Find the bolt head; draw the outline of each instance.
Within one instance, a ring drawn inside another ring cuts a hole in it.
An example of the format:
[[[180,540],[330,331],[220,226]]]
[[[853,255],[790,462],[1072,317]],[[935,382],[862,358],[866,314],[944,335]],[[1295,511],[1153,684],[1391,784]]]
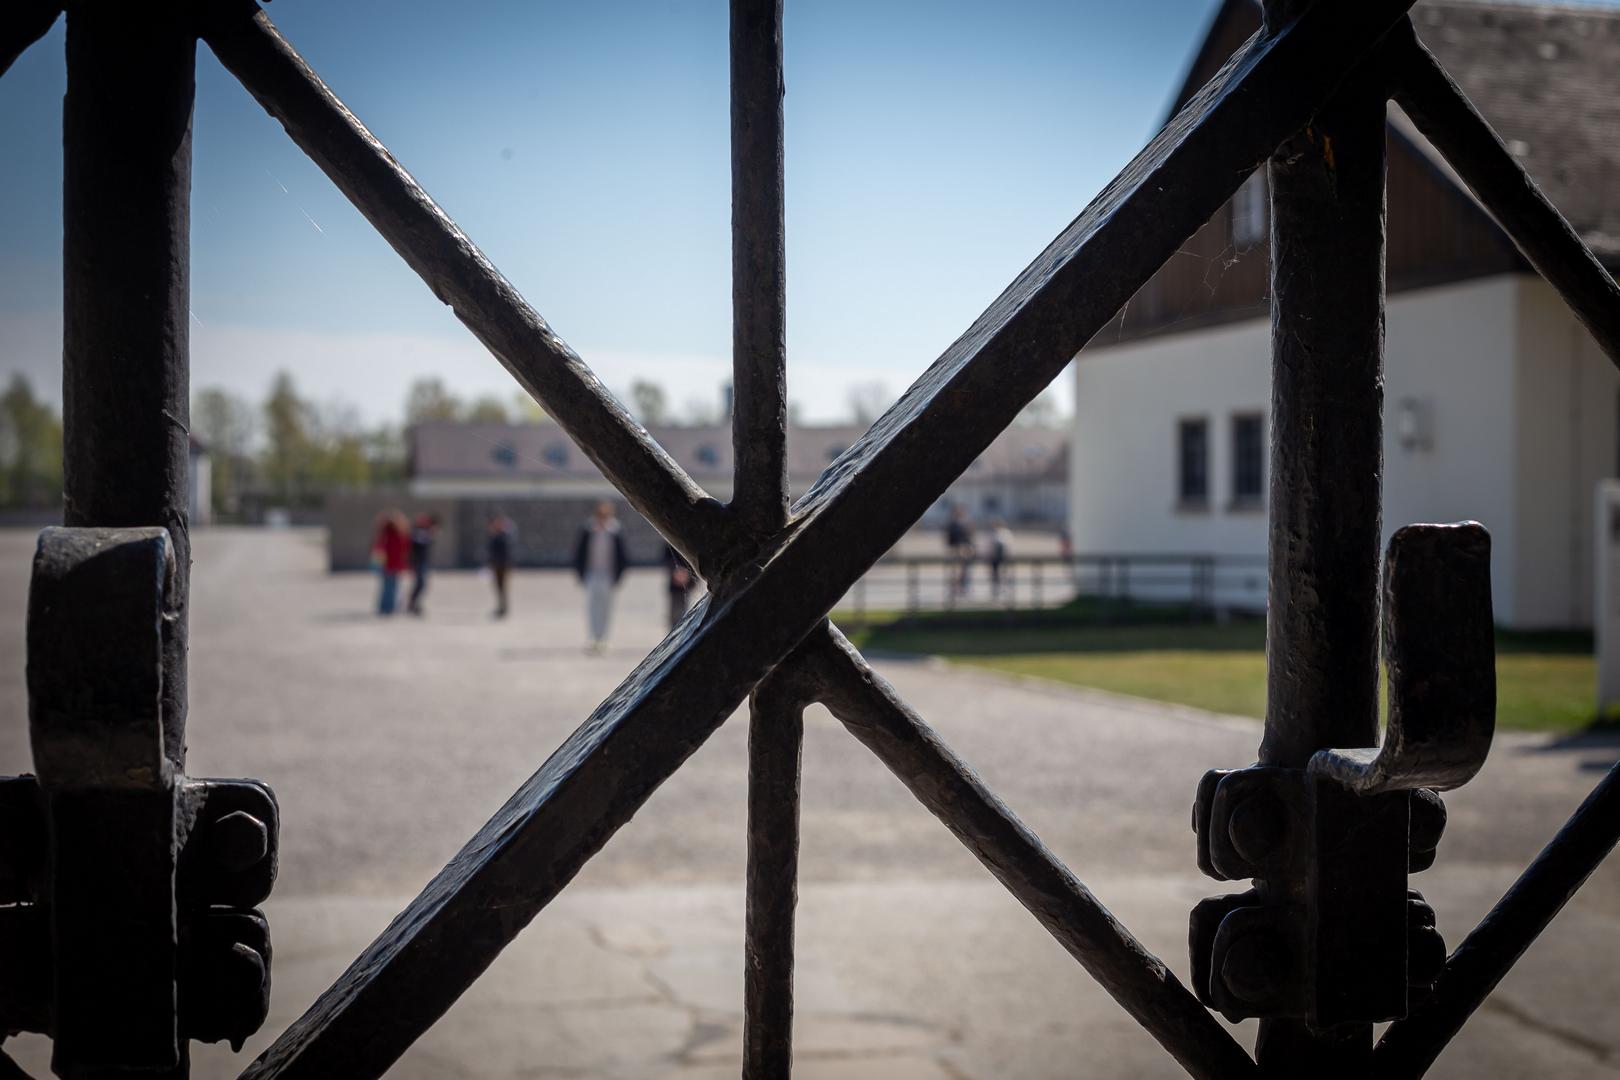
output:
[[[1267,1003],[1278,991],[1278,975],[1289,970],[1290,956],[1286,945],[1273,933],[1253,933],[1241,937],[1231,944],[1222,960],[1221,975],[1229,991],[1240,1000],[1252,1004]]]
[[[210,837],[210,850],[215,861],[228,872],[242,872],[252,867],[268,856],[269,836],[267,825],[257,817],[245,811],[235,811],[222,816],[214,822]]]

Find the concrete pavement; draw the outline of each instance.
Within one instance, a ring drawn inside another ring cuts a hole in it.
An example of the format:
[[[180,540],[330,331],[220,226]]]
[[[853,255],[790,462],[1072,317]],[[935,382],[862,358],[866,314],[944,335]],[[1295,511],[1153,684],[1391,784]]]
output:
[[[662,635],[658,576],[633,573],[622,591],[612,651],[586,656],[581,596],[564,574],[519,574],[511,620],[490,620],[487,585],[472,574],[443,574],[433,586],[426,620],[370,616],[371,578],[324,575],[318,533],[217,530],[198,534],[194,582],[191,773],[262,776],[276,789],[283,808],[282,877],[268,909],[276,950],[272,1024],[248,1046],[254,1053],[316,996]],[[807,715],[798,968],[800,1077],[1171,1077],[1180,1071],[900,785],[819,708]],[[390,1075],[401,1077],[735,1077],[740,1017],[745,725],[731,721],[691,760]],[[1259,728],[1252,722],[913,662],[885,662],[880,668],[1002,796],[1144,941],[1186,978],[1186,910],[1224,887],[1196,875],[1186,811],[1202,771],[1252,761]],[[1612,1077],[1619,1073],[1620,868],[1610,861],[1535,947],[1431,1075],[1454,1077]],[[1617,743],[1501,736],[1484,775],[1447,799],[1452,819],[1437,868],[1414,881],[1434,902],[1449,942],[1460,940],[1617,756]],[[0,533],[0,604],[15,617],[0,624],[0,694],[12,721],[0,726],[0,773],[27,769],[21,636],[30,536]],[[217,1048],[198,1048],[195,1076],[231,1076],[246,1062]],[[42,1040],[7,1043],[36,1075],[45,1075]]]

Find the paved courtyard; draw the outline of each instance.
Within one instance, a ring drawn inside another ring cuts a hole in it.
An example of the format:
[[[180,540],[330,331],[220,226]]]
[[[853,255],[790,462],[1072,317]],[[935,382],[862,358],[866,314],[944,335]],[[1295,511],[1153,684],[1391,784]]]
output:
[[[511,619],[492,621],[488,584],[470,572],[437,577],[424,619],[373,617],[370,576],[327,576],[319,532],[217,530],[196,537],[189,770],[193,775],[260,776],[275,788],[283,809],[281,880],[267,908],[276,949],[271,1023],[246,1049],[252,1055],[295,1018],[662,635],[662,596],[655,572],[632,573],[623,587],[610,651],[586,655],[581,594],[566,574],[518,574]],[[1181,1072],[901,786],[819,708],[806,716],[797,1042],[801,1078],[922,1078],[1175,1077]],[[735,1077],[739,1058],[746,725],[732,720],[702,748],[390,1075],[404,1078]],[[926,661],[884,661],[879,668],[1102,899],[1185,979],[1187,909],[1228,887],[1196,875],[1187,810],[1201,772],[1251,762],[1260,729],[1252,722],[944,668]],[[1446,1077],[1620,1077],[1620,865],[1611,859],[1529,955],[1430,1075]],[[1502,735],[1481,778],[1447,798],[1452,819],[1437,868],[1417,879],[1455,945],[1618,756],[1620,742]],[[21,644],[31,533],[0,533],[0,666],[0,773],[28,769]],[[246,1062],[217,1047],[198,1048],[196,1077],[234,1076]],[[44,1041],[25,1038],[6,1044],[35,1076],[47,1075]]]

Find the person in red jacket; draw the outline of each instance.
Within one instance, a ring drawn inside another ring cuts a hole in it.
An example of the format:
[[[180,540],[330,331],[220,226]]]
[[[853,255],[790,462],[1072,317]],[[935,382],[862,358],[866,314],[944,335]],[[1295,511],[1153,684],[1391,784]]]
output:
[[[379,616],[391,615],[396,611],[400,576],[409,568],[410,541],[408,520],[399,510],[389,510],[378,514],[372,552],[372,564],[378,570],[381,581],[377,609]]]

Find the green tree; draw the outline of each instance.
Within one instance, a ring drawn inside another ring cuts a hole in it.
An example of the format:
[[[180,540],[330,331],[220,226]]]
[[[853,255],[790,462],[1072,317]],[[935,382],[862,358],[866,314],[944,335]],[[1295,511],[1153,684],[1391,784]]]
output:
[[[484,395],[475,400],[468,410],[465,417],[468,421],[483,423],[510,423],[511,419],[505,404],[498,398],[492,395]]]
[[[315,416],[313,407],[300,396],[292,376],[283,370],[275,376],[270,394],[264,405],[264,426],[266,442],[263,459],[263,474],[270,491],[289,504],[300,499],[307,493],[312,477],[316,445],[314,434]]]
[[[651,381],[638,379],[631,383],[630,392],[632,410],[643,425],[663,424],[668,418],[668,397],[663,387]]]
[[[879,417],[892,401],[886,384],[879,381],[867,381],[853,384],[848,388],[846,400],[850,411],[851,422],[859,426],[868,427]]]
[[[463,404],[438,377],[419,378],[411,384],[407,392],[405,413],[407,426],[426,421],[455,421],[463,418],[464,408]]]
[[[16,507],[43,507],[60,503],[62,489],[62,421],[50,405],[35,396],[26,376],[16,372],[0,398],[0,505]]]
[[[555,420],[526,392],[520,390],[512,396],[512,414],[517,423],[542,424],[554,424]]]
[[[211,387],[200,390],[193,399],[191,411],[192,430],[208,449],[211,457],[211,495],[213,504],[221,513],[232,514],[239,509],[241,495],[252,481],[253,466],[252,453],[255,422],[254,411],[249,403],[221,388]]]

